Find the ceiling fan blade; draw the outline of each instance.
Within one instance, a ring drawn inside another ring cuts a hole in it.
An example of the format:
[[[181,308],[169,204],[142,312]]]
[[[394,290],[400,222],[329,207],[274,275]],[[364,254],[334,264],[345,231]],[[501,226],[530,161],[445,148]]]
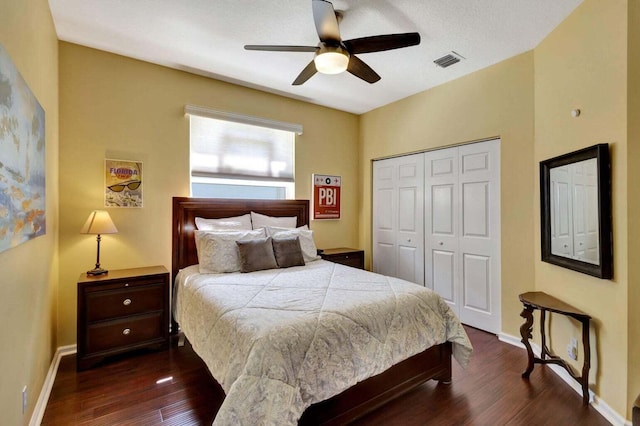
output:
[[[359,78],[369,83],[374,83],[380,80],[381,78],[374,70],[361,60],[355,56],[351,54],[349,61],[347,71]]]
[[[324,0],[313,0],[312,4],[314,20],[318,36],[322,42],[333,41],[339,41],[341,40],[338,22],[332,3]]]
[[[410,33],[392,34],[373,36],[347,40],[343,42],[348,51],[353,54],[375,52],[389,50],[411,46],[420,44],[420,34],[416,32]]]
[[[316,63],[312,60],[302,71],[294,81],[291,85],[300,85],[304,83],[310,78],[314,75],[316,74],[317,70],[315,64]]]
[[[276,51],[299,52],[314,52],[318,50],[318,46],[299,46],[277,45],[244,45],[245,50],[268,51]]]

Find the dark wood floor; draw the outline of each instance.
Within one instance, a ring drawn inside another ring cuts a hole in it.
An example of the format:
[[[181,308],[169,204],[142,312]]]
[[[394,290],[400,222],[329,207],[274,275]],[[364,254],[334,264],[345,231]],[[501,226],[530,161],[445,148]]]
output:
[[[526,366],[526,351],[501,342],[495,336],[471,328],[467,329],[475,350],[470,366],[464,371],[454,361],[453,382],[449,385],[428,382],[358,421],[357,425],[576,425],[609,425],[607,421],[591,407],[582,407],[581,397],[546,366],[536,365],[529,382],[520,378],[520,374]],[[223,393],[207,372],[206,368],[189,346],[158,352],[146,352],[113,360],[97,368],[79,373],[75,372],[75,355],[63,357],[43,420],[42,425],[210,425],[222,401]],[[171,380],[157,385],[156,381],[170,376]]]

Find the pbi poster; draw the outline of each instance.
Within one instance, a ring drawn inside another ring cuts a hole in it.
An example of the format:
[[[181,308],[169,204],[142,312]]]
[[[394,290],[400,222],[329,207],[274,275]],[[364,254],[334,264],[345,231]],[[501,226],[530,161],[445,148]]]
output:
[[[314,220],[333,219],[340,219],[340,204],[341,180],[341,176],[334,176],[314,174],[312,178],[313,182],[313,204],[312,208]]]

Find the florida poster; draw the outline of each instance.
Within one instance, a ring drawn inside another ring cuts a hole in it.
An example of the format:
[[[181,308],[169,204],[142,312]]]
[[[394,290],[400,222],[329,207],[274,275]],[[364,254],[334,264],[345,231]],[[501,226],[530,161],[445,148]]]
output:
[[[142,176],[142,162],[106,159],[105,162],[105,207],[120,207],[139,208],[143,207]]]
[[[46,233],[45,193],[45,112],[14,65],[3,46],[0,44],[0,252],[16,246]]]

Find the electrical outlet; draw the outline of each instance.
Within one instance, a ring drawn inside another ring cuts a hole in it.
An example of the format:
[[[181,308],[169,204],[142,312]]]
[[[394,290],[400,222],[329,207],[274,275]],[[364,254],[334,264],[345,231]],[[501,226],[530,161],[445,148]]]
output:
[[[567,346],[567,354],[571,360],[577,360],[578,356],[577,343],[577,339],[575,338],[571,338],[570,342]]]
[[[27,406],[28,397],[27,392],[27,388],[26,384],[23,388],[22,393],[22,412],[23,414],[26,412]]]

